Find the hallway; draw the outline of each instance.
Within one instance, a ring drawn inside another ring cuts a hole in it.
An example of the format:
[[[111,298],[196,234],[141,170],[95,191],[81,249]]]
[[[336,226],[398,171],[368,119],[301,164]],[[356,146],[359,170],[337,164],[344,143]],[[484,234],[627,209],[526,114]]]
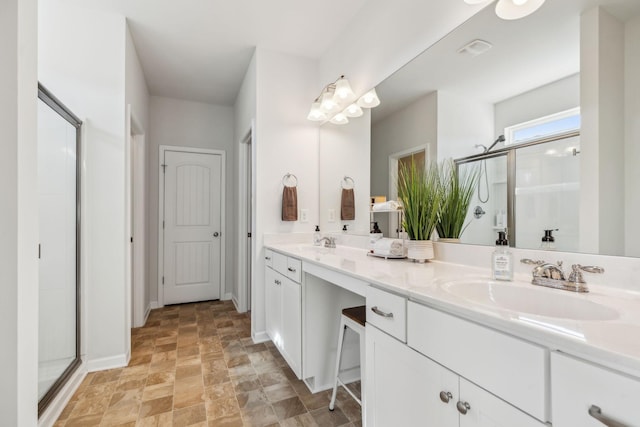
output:
[[[298,380],[271,342],[254,344],[250,337],[250,315],[237,313],[231,301],[212,301],[199,303],[170,306],[152,311],[144,327],[132,330],[132,356],[129,365],[125,368],[89,373],[62,413],[55,426],[251,426],[361,426],[360,406],[343,390],[339,390],[335,412],[328,411],[330,390],[312,395],[302,381]]]

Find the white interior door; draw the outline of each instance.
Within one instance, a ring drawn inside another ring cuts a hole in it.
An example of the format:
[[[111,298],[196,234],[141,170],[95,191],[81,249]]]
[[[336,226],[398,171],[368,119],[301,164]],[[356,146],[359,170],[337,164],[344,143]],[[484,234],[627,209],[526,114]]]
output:
[[[221,275],[222,155],[173,151],[166,151],[164,158],[165,179],[164,196],[164,304],[172,304],[216,299],[220,299]]]

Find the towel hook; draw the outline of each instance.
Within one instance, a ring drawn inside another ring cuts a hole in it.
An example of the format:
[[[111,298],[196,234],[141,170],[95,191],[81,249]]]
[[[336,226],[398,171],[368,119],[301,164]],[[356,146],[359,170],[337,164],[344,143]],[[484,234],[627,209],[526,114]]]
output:
[[[298,181],[296,175],[289,173],[288,173],[284,175],[282,179],[282,184],[285,186],[287,186],[286,181],[289,179],[293,179],[294,181],[293,187],[297,187]]]
[[[352,178],[348,176],[344,176],[342,181],[341,182],[341,188],[344,189],[353,189],[355,186],[355,182]]]

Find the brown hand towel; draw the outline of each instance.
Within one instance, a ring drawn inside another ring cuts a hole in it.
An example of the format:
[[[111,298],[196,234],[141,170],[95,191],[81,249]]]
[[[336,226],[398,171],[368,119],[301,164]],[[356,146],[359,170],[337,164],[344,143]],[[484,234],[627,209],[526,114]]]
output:
[[[292,187],[284,186],[282,200],[282,221],[297,221],[298,217],[297,198],[297,187]]]
[[[348,189],[343,188],[341,198],[341,220],[355,220],[355,212],[354,191],[352,188]]]

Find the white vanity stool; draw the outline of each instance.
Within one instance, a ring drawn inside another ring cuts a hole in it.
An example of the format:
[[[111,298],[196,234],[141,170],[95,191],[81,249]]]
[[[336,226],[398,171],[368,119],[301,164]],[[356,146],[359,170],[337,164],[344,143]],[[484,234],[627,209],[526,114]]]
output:
[[[365,357],[365,333],[366,311],[366,306],[358,306],[356,307],[346,308],[342,310],[338,343],[336,361],[335,377],[332,395],[329,408],[332,412],[335,407],[335,403],[338,385],[340,385],[353,397],[356,402],[362,406],[362,402],[343,382],[340,378],[340,366],[346,328],[350,329],[359,335],[360,353],[360,359],[361,379],[364,375],[363,369]]]

